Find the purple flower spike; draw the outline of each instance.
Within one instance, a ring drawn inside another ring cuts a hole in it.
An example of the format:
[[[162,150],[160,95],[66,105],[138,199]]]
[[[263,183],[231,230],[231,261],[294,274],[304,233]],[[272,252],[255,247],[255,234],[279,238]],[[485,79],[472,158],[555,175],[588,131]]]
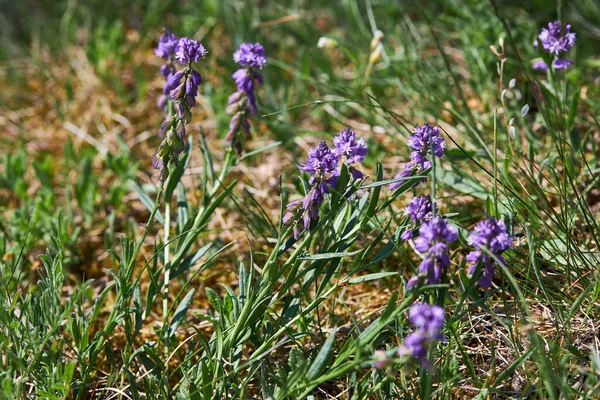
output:
[[[175,51],[175,57],[177,61],[181,64],[188,64],[196,62],[200,59],[204,59],[208,53],[202,44],[195,40],[185,37],[180,39],[179,38]]]
[[[420,173],[432,167],[432,162],[426,157],[431,153],[436,157],[442,157],[444,153],[446,146],[445,140],[440,135],[439,128],[426,123],[419,127],[416,127],[413,133],[409,138],[407,144],[415,150],[410,153],[411,161],[405,165],[405,170],[393,178],[409,177]],[[397,190],[404,182],[403,180],[389,185],[391,190]],[[426,181],[426,178],[415,181],[414,186],[422,182]]]
[[[360,179],[364,176],[360,171],[355,168],[355,164],[359,163],[363,161],[368,152],[368,148],[366,143],[363,138],[357,140],[355,132],[349,128],[347,128],[340,132],[339,135],[334,138],[335,153],[341,158],[348,167],[350,173],[353,179]]]
[[[233,56],[235,62],[239,63],[243,68],[238,69],[232,76],[237,86],[237,92],[229,98],[229,105],[227,109],[228,114],[232,115],[232,120],[236,118],[241,122],[235,126],[235,129],[230,129],[227,135],[227,142],[237,149],[240,155],[242,151],[241,138],[238,133],[241,126],[247,134],[250,130],[248,114],[256,114],[258,111],[254,90],[256,81],[259,85],[263,83],[263,77],[255,69],[262,69],[268,60],[264,55],[264,47],[258,43],[242,43]]]
[[[163,93],[158,99],[157,104],[165,113],[165,119],[157,133],[162,140],[158,152],[153,160],[153,165],[156,169],[160,169],[160,178],[163,182],[168,176],[169,172],[168,167],[170,163],[179,165],[179,155],[185,148],[185,136],[186,132],[185,125],[191,121],[192,115],[191,108],[195,106],[199,86],[202,80],[200,75],[191,65],[187,65],[177,72],[173,59],[182,64],[190,64],[206,56],[206,49],[197,41],[186,38],[177,39],[175,35],[164,29],[155,53],[162,58],[167,58],[167,62],[160,67],[160,72],[165,78]]]
[[[284,224],[290,224],[295,221],[294,230],[294,237],[297,239],[302,232],[309,229],[314,223],[318,219],[320,206],[324,200],[325,194],[329,193],[330,189],[336,185],[339,177],[339,156],[323,141],[316,147],[311,147],[308,153],[308,159],[306,163],[300,165],[300,170],[311,175],[308,183],[312,186],[302,201],[296,201],[289,203],[286,207],[288,211],[283,218]]]
[[[443,309],[436,305],[431,305],[424,303],[416,303],[409,309],[409,316],[411,323],[415,326],[415,330],[407,336],[404,343],[399,352],[401,356],[404,354],[408,354],[415,358],[426,369],[429,365],[427,358],[429,348],[437,342],[444,341],[444,337],[441,331],[445,317]]]
[[[316,147],[311,147],[308,153],[308,158],[307,162],[301,165],[300,169],[302,172],[306,172],[312,175],[309,181],[310,184],[314,184],[321,181],[330,186],[335,186],[339,173],[338,168],[339,158],[326,143],[324,140]]]
[[[571,32],[571,25],[567,24],[563,30],[561,30],[561,25],[559,21],[549,23],[547,28],[542,28],[541,32],[538,37],[543,49],[553,56],[555,57],[552,66],[556,69],[565,69],[572,65],[572,61],[564,57],[564,54],[575,45],[576,37],[575,33]],[[534,70],[536,65],[542,67],[541,63],[534,64]]]
[[[166,29],[164,29],[162,34],[159,40],[158,46],[155,50],[156,55],[161,58],[168,58],[174,54],[176,46],[178,42],[178,39],[175,34],[172,33]]]
[[[539,38],[543,48],[550,53],[557,56],[562,52],[567,52],[570,48],[574,46],[576,37],[575,38],[575,33],[570,32],[571,26],[567,24],[564,30],[564,35],[561,31],[560,21],[558,21],[548,23],[548,28],[542,28],[542,30],[538,37]]]
[[[458,237],[458,233],[455,227],[448,223],[444,218],[437,216],[428,222],[424,222],[419,229],[419,235],[414,241],[415,249],[421,253],[426,254],[418,269],[418,276],[410,279],[407,285],[409,289],[417,285],[422,278],[424,284],[439,284],[443,271],[450,265],[450,261],[447,243],[455,241]]]
[[[412,199],[409,203],[405,210],[405,212],[411,219],[414,223],[426,222],[431,220],[432,216],[432,204],[431,197],[428,195],[424,196],[419,196]]]
[[[487,288],[491,285],[494,273],[493,265],[495,260],[482,250],[484,248],[493,253],[504,265],[505,261],[501,255],[506,249],[511,248],[513,240],[507,232],[504,222],[493,217],[491,217],[478,223],[470,234],[468,239],[468,243],[475,247],[476,250],[472,251],[467,255],[466,259],[470,264],[470,274],[475,273],[478,265],[481,264],[483,268],[483,274],[479,282],[483,288]]]
[[[347,128],[339,133],[334,139],[335,152],[340,156],[345,157],[348,163],[358,163],[363,161],[368,152],[368,148],[363,138],[357,140],[355,132],[349,128]]]
[[[446,146],[444,139],[440,135],[439,128],[426,123],[426,124],[415,128],[414,133],[408,140],[408,145],[419,152],[418,153],[424,157],[426,155],[430,152],[430,145],[432,145],[432,154],[438,157],[442,157]]]
[[[254,68],[262,69],[268,60],[268,58],[264,56],[264,48],[261,44],[257,43],[252,44],[250,43],[242,43],[238,49],[233,56],[234,61],[238,63],[242,66],[249,69]]]
[[[424,223],[419,230],[420,237],[415,240],[415,246],[418,251],[422,253],[426,253],[432,249],[436,244],[446,242],[452,242],[458,239],[458,233],[455,227],[454,227],[443,218],[437,215],[434,219],[429,222]]]

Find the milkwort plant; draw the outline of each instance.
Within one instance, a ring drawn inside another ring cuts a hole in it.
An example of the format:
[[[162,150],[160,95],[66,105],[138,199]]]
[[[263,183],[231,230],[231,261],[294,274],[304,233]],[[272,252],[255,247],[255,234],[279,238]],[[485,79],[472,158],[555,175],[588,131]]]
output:
[[[191,108],[195,106],[198,88],[202,81],[201,75],[191,65],[206,57],[208,53],[202,44],[195,40],[184,37],[179,39],[165,29],[160,39],[159,44],[155,51],[156,55],[169,61],[161,66],[160,71],[166,79],[163,95],[159,97],[158,104],[161,109],[165,109],[165,119],[158,132],[159,137],[164,137],[159,147],[158,153],[154,157],[152,161],[154,168],[160,170],[160,180],[165,181],[169,174],[169,164],[177,165],[179,161],[179,155],[184,149],[185,125],[190,123],[192,117]],[[177,71],[174,64],[173,59],[177,61],[180,65],[184,65],[183,69]]]
[[[303,200],[297,200],[289,203],[286,207],[287,211],[283,218],[284,225],[294,225],[294,238],[298,239],[301,232],[309,229],[318,219],[321,205],[325,199],[325,195],[336,187],[340,176],[341,167],[345,167],[353,180],[362,179],[363,174],[354,166],[362,161],[368,152],[368,148],[363,138],[357,139],[355,132],[348,128],[339,133],[334,139],[335,149],[330,148],[324,140],[316,147],[311,147],[308,153],[308,161],[300,166],[300,170],[310,175],[308,182],[309,188]]]
[[[263,66],[267,63],[268,59],[264,54],[264,47],[259,43],[242,43],[233,56],[234,61],[239,64],[242,68],[238,69],[232,76],[237,86],[237,91],[230,96],[228,102],[229,104],[226,110],[227,114],[232,115],[228,132],[226,136],[226,142],[236,149],[238,155],[241,155],[243,148],[243,138],[242,131],[246,136],[250,136],[250,125],[249,116],[257,113],[258,111],[254,89],[256,84],[263,84],[263,75],[257,71],[262,70]]]

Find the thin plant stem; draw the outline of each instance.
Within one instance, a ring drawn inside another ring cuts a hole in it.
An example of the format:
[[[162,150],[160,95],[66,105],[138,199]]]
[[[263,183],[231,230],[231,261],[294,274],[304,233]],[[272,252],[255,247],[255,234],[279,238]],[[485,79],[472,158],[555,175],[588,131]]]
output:
[[[436,157],[433,151],[433,135],[430,135],[430,149],[432,161],[431,180],[431,188],[432,210],[432,219],[436,216],[437,207],[436,206]]]
[[[151,213],[141,237],[135,248],[128,265],[128,268],[132,267],[139,252],[151,227],[157,211],[160,204],[160,200],[164,189],[164,183],[162,181],[154,204]]]
[[[165,201],[164,230],[164,266],[165,268],[163,286],[163,323],[166,327],[168,320],[168,309],[169,289],[170,275],[169,252],[170,219],[171,206],[170,201]],[[165,335],[164,352],[168,355],[168,331],[164,329]]]
[[[498,173],[497,166],[497,147],[498,143],[497,134],[497,109],[495,106],[493,114],[494,116],[493,123],[494,145],[493,156],[493,163],[494,185],[493,189],[494,203],[494,213],[497,218],[499,216],[498,209],[498,186],[497,171]]]

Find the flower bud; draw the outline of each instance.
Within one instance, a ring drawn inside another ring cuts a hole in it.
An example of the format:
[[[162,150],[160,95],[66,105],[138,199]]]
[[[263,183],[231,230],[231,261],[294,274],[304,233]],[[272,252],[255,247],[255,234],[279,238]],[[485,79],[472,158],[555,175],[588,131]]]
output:
[[[413,230],[411,229],[407,229],[401,234],[401,238],[403,241],[407,241],[413,237]]]
[[[232,118],[229,125],[230,131],[236,132],[239,130],[240,124],[240,113],[236,113]]]
[[[157,169],[161,168],[164,164],[162,157],[157,153],[153,158],[152,160],[152,164],[153,168]]]
[[[159,109],[164,109],[167,103],[167,97],[164,95],[160,95],[157,101],[157,105]]]
[[[195,106],[196,102],[195,96],[194,96],[187,94],[185,99],[188,107],[191,108]]]
[[[282,221],[284,225],[289,225],[292,221],[294,218],[294,214],[290,212],[287,212],[284,216],[282,220]]]
[[[170,98],[175,101],[176,100],[177,100],[183,95],[184,91],[184,84],[182,83],[174,89],[170,91]]]
[[[180,139],[177,135],[173,135],[172,138],[172,148],[175,155],[177,155],[183,151],[184,149],[184,143],[182,139]]]
[[[374,367],[377,369],[381,369],[387,366],[389,362],[388,356],[387,355],[385,351],[381,350],[376,350],[373,356],[374,362]]]
[[[318,48],[327,48],[327,49],[335,47],[337,45],[337,41],[333,39],[326,37],[322,37],[320,38],[319,39],[317,45]]]
[[[177,123],[176,128],[176,133],[179,138],[179,139],[183,140],[185,136],[186,130],[185,131],[185,126],[182,122],[181,120]]]
[[[171,67],[169,64],[165,63],[160,68],[160,73],[165,77],[167,77],[171,72]]]

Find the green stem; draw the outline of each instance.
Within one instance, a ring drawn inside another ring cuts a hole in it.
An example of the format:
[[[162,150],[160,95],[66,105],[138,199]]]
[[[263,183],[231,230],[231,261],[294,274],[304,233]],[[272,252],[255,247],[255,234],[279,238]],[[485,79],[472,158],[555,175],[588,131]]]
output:
[[[90,351],[88,362],[88,366],[94,366],[96,358],[102,349],[107,338],[117,325],[117,317],[123,310],[123,308],[127,307],[127,303],[123,298],[116,306],[112,308],[107,320],[107,324]],[[154,220],[157,211],[160,204],[160,200],[164,189],[164,183],[162,181],[151,213],[141,237],[134,250],[128,263],[125,265],[126,271],[133,271],[133,266],[150,229]],[[30,364],[35,366],[35,363]]]
[[[430,151],[432,158],[431,181],[431,188],[432,210],[432,219],[436,216],[437,207],[436,206],[436,157],[433,151],[433,135],[430,135]]]
[[[168,322],[168,305],[169,291],[170,275],[169,252],[170,219],[171,206],[170,201],[166,201],[165,204],[164,229],[164,266],[165,268],[163,286],[163,326],[166,326]],[[166,356],[168,353],[168,339],[167,335],[168,330],[163,328],[165,335],[164,351]]]
[[[128,265],[127,264],[128,269],[133,266],[133,264],[146,238],[159,207],[160,203],[160,199],[162,195],[164,188],[164,183],[162,181],[150,216],[143,232],[140,240],[136,246],[133,253]]]
[[[217,180],[209,193],[208,198],[211,199],[215,196],[217,192],[223,185],[224,179],[231,170],[232,162],[236,160],[233,156],[233,152],[230,148],[226,153],[222,169]],[[189,249],[191,247],[197,236],[195,235],[187,235],[184,239],[182,244],[178,247],[171,265],[178,265]],[[205,204],[197,213],[190,231],[192,232],[198,230],[204,219],[205,215],[204,216],[205,211],[209,205]]]
[[[494,196],[494,206],[495,208],[494,213],[497,218],[499,216],[498,209],[498,200],[497,165],[497,108],[494,108],[493,132],[494,134],[494,153],[493,151],[494,186],[493,190]],[[509,142],[511,139],[509,133]]]

